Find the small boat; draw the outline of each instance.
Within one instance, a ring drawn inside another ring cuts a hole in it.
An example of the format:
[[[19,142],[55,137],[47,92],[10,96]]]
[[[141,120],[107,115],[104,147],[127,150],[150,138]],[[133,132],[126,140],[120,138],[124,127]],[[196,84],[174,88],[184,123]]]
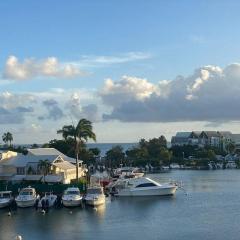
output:
[[[50,192],[46,192],[45,194],[41,199],[38,204],[38,207],[42,207],[43,206],[42,202],[44,201],[45,205],[48,200],[48,207],[53,207],[57,199],[57,195],[55,195]]]
[[[141,178],[124,179],[120,179],[114,183],[111,187],[111,191],[114,195],[122,197],[123,196],[157,196],[174,195],[177,189],[177,185],[172,183],[169,183],[161,184],[149,178],[145,177],[139,177]]]
[[[81,205],[82,201],[82,195],[81,197],[79,188],[75,187],[71,187],[66,189],[63,196],[62,197],[62,202],[65,207],[76,207]]]
[[[123,167],[115,169],[113,176],[113,177],[118,178],[134,178],[143,177],[144,175],[144,173],[140,171],[140,169],[139,168],[127,167]]]
[[[96,206],[103,205],[105,202],[105,197],[103,189],[101,186],[92,186],[94,187],[90,187],[87,189],[87,193],[84,199],[87,205]]]
[[[16,203],[18,207],[23,207],[21,208],[27,207],[31,207],[35,205],[37,199],[39,199],[39,197],[36,193],[36,190],[34,188],[28,187],[22,189],[19,194],[16,198]]]
[[[13,199],[14,199],[12,195],[12,191],[0,191],[0,208],[2,208],[10,206],[11,202],[12,204]]]

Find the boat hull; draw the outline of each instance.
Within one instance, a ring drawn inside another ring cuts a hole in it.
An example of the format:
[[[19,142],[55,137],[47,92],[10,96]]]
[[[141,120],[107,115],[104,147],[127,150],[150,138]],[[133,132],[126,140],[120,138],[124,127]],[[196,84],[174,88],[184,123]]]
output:
[[[0,201],[0,209],[3,208],[10,206],[12,200],[8,199],[10,200],[2,201]]]
[[[57,199],[57,196],[54,195],[50,197],[44,197],[39,201],[38,206],[38,207],[42,207],[42,202],[44,199],[46,203],[46,200],[48,200],[49,206],[47,207],[53,207]]]
[[[64,200],[62,201],[63,205],[63,206],[68,207],[76,207],[80,206],[82,201],[80,200]]]
[[[16,198],[16,203],[18,207],[22,208],[33,207],[35,205],[36,199],[26,200],[17,200]]]
[[[88,205],[92,206],[96,206],[103,205],[105,202],[105,195],[104,197],[100,197],[97,199],[94,197],[88,197],[88,195],[85,199],[85,203]]]
[[[164,187],[154,187],[150,188],[150,186],[148,189],[144,188],[126,189],[121,190],[117,193],[114,195],[122,197],[127,196],[127,197],[144,196],[161,196],[174,195],[177,189],[177,187],[175,186],[168,186]]]

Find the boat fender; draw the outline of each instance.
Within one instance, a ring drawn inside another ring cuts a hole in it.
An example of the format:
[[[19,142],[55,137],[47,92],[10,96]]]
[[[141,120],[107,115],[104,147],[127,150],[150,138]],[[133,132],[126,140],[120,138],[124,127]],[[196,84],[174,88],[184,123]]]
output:
[[[14,238],[17,240],[23,240],[22,236],[20,235],[18,235]]]

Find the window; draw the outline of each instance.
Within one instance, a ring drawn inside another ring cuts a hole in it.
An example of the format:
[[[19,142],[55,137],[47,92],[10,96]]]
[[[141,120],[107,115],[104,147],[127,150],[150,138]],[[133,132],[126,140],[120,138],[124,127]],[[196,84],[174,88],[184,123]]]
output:
[[[153,183],[142,183],[144,184],[140,184],[136,186],[136,188],[145,187],[150,187],[157,186]]]
[[[25,175],[25,167],[17,167],[17,175]]]

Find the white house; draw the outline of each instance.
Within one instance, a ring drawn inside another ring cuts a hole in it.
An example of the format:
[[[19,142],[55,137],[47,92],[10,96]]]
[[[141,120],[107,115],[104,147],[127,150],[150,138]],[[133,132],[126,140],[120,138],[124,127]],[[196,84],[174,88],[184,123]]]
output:
[[[28,149],[27,155],[22,154],[14,152],[6,152],[1,154],[0,163],[0,179],[2,180],[19,181],[24,180],[39,181],[52,182],[69,183],[76,178],[76,170],[75,159],[68,157],[54,148],[39,148],[35,149]],[[49,173],[44,177],[42,172],[39,168],[39,164],[40,160],[47,160],[50,165]],[[82,161],[79,161],[79,167],[78,169],[79,173],[79,177],[85,176],[87,169],[82,166]]]

